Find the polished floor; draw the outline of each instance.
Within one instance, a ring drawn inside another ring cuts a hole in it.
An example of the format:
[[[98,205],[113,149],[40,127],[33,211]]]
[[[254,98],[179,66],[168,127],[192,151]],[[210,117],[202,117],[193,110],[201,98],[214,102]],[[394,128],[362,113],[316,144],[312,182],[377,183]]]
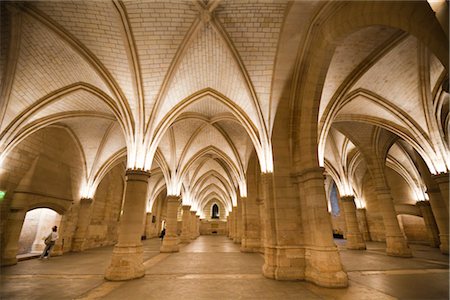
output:
[[[367,251],[352,251],[344,249],[345,241],[335,240],[339,247],[343,264],[349,276],[349,287],[344,289],[331,289],[321,288],[309,283],[298,281],[283,282],[266,279],[260,274],[264,258],[259,254],[241,253],[238,246],[226,237],[214,236],[202,236],[191,243],[182,246],[179,253],[169,254],[159,254],[160,241],[156,239],[144,241],[146,277],[140,279],[123,282],[107,282],[102,277],[111,257],[112,247],[89,250],[82,253],[70,253],[47,260],[39,260],[35,259],[21,262],[14,266],[2,268],[0,276],[0,299],[202,299],[353,299],[357,300],[372,299],[449,299],[449,279],[448,256],[441,255],[438,250],[420,245],[412,245],[414,257],[406,259],[385,256],[383,243],[369,243]]]

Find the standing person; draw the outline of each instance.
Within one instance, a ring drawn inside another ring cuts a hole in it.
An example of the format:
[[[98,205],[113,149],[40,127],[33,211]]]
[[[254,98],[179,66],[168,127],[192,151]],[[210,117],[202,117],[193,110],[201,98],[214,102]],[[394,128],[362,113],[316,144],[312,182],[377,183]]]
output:
[[[44,258],[47,259],[50,257],[50,254],[55,244],[57,239],[58,239],[57,226],[53,226],[52,231],[46,238],[45,241],[46,246],[43,252],[39,258],[40,259]]]
[[[163,230],[162,230],[160,235],[161,241],[163,241],[165,234],[166,229],[164,227]]]

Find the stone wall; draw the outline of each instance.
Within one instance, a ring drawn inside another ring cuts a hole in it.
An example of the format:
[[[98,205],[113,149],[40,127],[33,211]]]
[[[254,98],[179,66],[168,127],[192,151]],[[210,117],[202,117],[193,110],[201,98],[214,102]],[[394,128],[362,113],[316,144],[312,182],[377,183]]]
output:
[[[422,217],[415,216],[409,215],[399,215],[398,217],[401,225],[409,243],[410,242],[428,243],[428,237],[424,221]]]
[[[227,222],[215,220],[210,221],[208,220],[201,220],[200,227],[200,234],[203,235],[226,235],[227,233],[227,228],[226,226]]]
[[[124,187],[123,175],[125,172],[124,166],[121,164],[113,168],[102,180],[98,187],[94,197],[92,215],[87,235],[86,248],[91,248],[114,244],[117,242],[118,234],[118,227],[121,209]]]

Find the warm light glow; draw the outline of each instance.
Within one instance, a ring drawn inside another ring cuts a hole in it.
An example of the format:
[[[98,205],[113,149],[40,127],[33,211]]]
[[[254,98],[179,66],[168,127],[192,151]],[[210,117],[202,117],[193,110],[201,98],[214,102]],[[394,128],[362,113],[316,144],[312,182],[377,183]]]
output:
[[[87,182],[83,184],[80,193],[80,198],[88,198],[92,199],[95,193],[95,188],[92,183],[87,183]]]
[[[358,198],[355,197],[355,201],[354,201],[356,206],[358,209],[362,209],[366,207],[366,203],[364,199]]]

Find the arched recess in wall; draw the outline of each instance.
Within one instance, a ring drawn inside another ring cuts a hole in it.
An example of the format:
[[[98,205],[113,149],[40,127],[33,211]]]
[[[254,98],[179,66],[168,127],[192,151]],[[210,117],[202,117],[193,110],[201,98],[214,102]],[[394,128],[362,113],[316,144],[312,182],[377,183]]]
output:
[[[53,125],[36,132],[22,141],[17,147],[13,149],[10,155],[6,157],[1,170],[2,179],[0,188],[7,192],[2,204],[2,225],[2,260],[6,264],[14,264],[18,248],[18,240],[27,211],[37,208],[49,208],[63,215],[60,230],[61,235],[60,244],[64,240],[69,243],[74,229],[72,214],[72,204],[79,199],[83,170],[83,158],[78,141],[72,132],[67,127],[59,125]]]

